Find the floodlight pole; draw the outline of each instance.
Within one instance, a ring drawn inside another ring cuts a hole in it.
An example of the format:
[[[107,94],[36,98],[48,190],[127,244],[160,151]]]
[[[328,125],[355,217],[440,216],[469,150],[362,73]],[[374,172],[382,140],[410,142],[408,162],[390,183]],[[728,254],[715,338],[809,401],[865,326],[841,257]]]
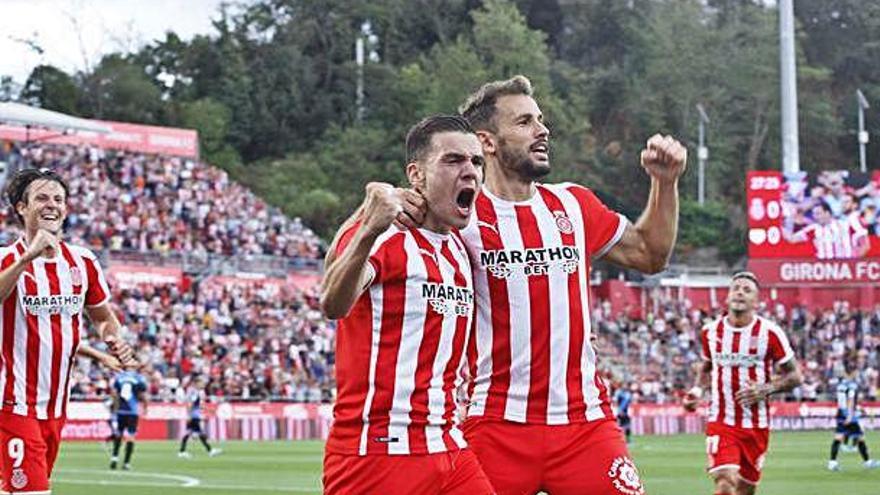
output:
[[[795,50],[793,0],[779,0],[780,48],[781,90],[781,106],[782,114],[781,118],[783,171],[787,173],[800,171],[798,133],[797,88]]]
[[[362,122],[364,113],[364,41],[363,36],[359,36],[356,40],[355,53],[355,58],[357,69],[356,103],[356,113],[357,122]]]
[[[705,124],[709,123],[709,119],[702,104],[697,104],[696,106],[699,116],[698,139],[698,204],[703,207],[705,200],[705,170],[708,157],[708,149],[705,145]]]
[[[869,133],[865,130],[864,111],[870,107],[869,103],[860,89],[856,89],[856,94],[858,105],[858,134],[860,163],[860,170],[863,174],[867,172],[866,153],[866,146],[869,141]]]

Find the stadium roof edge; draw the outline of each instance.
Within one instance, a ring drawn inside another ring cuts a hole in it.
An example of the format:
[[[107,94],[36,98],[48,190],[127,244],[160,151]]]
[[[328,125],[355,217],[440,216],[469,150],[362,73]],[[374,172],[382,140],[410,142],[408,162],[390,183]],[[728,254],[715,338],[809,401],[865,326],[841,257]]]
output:
[[[34,126],[67,131],[71,130],[107,134],[111,132],[110,127],[89,120],[71,116],[63,113],[47,110],[18,103],[6,102],[0,104],[0,123],[6,123],[27,126]]]

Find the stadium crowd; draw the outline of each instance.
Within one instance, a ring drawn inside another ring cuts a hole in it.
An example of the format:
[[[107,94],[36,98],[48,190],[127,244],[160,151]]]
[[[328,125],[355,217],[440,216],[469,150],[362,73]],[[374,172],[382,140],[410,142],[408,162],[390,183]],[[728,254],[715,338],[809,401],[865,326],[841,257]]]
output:
[[[99,250],[128,250],[165,253],[180,251],[196,256],[210,254],[231,256],[252,255],[273,255],[291,258],[315,259],[321,256],[321,240],[297,218],[289,219],[280,210],[271,207],[246,188],[230,179],[226,172],[198,161],[175,157],[108,150],[89,146],[30,144],[19,146],[15,145],[6,153],[5,160],[13,167],[52,168],[66,179],[70,188],[69,215],[66,232],[70,241]],[[8,210],[0,213],[3,228],[0,243],[8,244],[18,236],[18,225]]]
[[[201,376],[208,379],[208,393],[214,397],[250,400],[268,399],[302,402],[330,401],[335,383],[333,374],[335,326],[323,318],[318,308],[316,293],[286,290],[252,284],[220,284],[207,280],[185,292],[173,285],[157,286],[145,285],[135,289],[114,291],[114,300],[124,325],[126,338],[137,342],[136,348],[150,386],[149,395],[160,400],[176,400],[191,376]],[[107,392],[111,377],[110,371],[83,359],[73,376],[72,397],[96,398]],[[90,344],[97,348],[103,347],[96,340]]]
[[[620,386],[634,383],[640,402],[666,403],[679,400],[681,394],[693,384],[695,366],[700,361],[699,332],[702,325],[721,315],[721,307],[711,310],[695,308],[686,300],[660,303],[657,311],[648,311],[643,318],[626,311],[614,315],[608,302],[600,302],[594,314],[597,333],[597,345],[608,378]],[[880,383],[880,304],[872,312],[853,309],[846,301],[838,301],[830,309],[814,310],[799,306],[787,308],[781,304],[770,305],[762,304],[760,314],[775,321],[785,330],[802,368],[805,383],[793,391],[785,399],[811,401],[833,398],[835,386],[847,363],[854,363],[859,370],[865,399],[877,400]]]

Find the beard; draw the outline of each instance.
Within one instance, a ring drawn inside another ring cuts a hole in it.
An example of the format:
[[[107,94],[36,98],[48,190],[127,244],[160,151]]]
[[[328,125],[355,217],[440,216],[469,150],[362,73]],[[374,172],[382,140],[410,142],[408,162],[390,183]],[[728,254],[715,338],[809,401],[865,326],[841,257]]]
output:
[[[541,163],[537,162],[530,157],[528,151],[519,150],[509,146],[505,140],[501,139],[499,142],[499,157],[503,167],[516,173],[522,178],[530,180],[537,180],[549,174],[550,170],[549,163]]]

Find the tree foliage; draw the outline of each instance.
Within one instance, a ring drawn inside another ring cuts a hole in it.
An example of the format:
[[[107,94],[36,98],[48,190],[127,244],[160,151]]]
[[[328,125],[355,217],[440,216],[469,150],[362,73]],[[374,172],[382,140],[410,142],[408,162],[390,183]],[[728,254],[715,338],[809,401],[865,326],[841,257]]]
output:
[[[696,196],[697,103],[710,114],[706,140],[710,150],[707,191],[714,203],[702,209],[689,202],[683,207],[682,246],[701,246],[717,234],[744,227],[744,175],[747,170],[779,167],[779,103],[778,22],[775,8],[760,0],[577,0],[253,0],[240,7],[221,6],[211,34],[184,40],[172,32],[131,54],[108,54],[91,72],[68,75],[51,66],[37,67],[25,85],[21,98],[44,107],[94,117],[198,128],[205,158],[226,169],[292,215],[301,216],[320,232],[329,235],[338,221],[360,201],[365,183],[372,180],[402,181],[404,132],[419,118],[437,112],[454,112],[465,96],[486,81],[521,73],[530,77],[552,130],[553,180],[574,180],[591,186],[612,205],[634,218],[643,207],[649,182],[638,163],[639,150],[653,133],[673,134],[689,146],[693,160],[680,188],[685,199]],[[856,156],[854,89],[859,88],[880,108],[880,2],[853,0],[804,0],[797,2],[798,70],[802,166],[807,169],[849,167]],[[364,39],[367,61],[360,71],[354,59],[355,40]],[[880,133],[880,119],[869,119],[869,132]],[[867,153],[875,169],[879,164],[875,146]],[[359,110],[356,94],[362,80],[364,105]]]

